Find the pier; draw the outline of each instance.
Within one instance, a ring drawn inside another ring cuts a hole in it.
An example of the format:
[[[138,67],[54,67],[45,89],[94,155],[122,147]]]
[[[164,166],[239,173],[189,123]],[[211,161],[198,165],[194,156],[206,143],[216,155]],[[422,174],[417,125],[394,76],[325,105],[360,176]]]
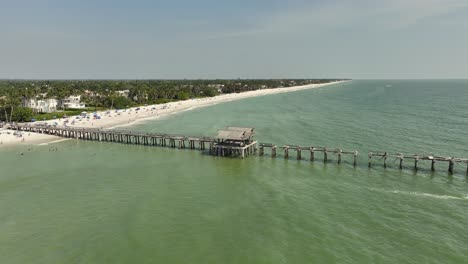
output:
[[[448,172],[453,175],[454,171],[454,167],[455,163],[466,163],[467,165],[466,173],[468,174],[468,159],[462,158],[448,157],[429,155],[405,155],[401,153],[391,154],[386,152],[378,153],[369,152],[368,157],[368,167],[371,168],[372,166],[372,158],[375,157],[381,158],[378,160],[383,160],[383,164],[384,168],[387,168],[387,159],[392,158],[399,163],[399,169],[403,169],[403,164],[405,159],[411,161],[414,165],[414,169],[416,172],[419,168],[418,163],[420,161],[430,161],[430,170],[434,172],[435,170],[435,166],[436,162],[443,162],[448,163]]]
[[[65,127],[43,126],[39,126],[23,124],[16,124],[9,127],[12,129],[20,131],[45,134],[74,139],[93,141],[107,142],[148,146],[156,146],[183,149],[199,150],[203,151],[207,150],[209,154],[218,156],[229,157],[239,157],[243,158],[252,155],[256,152],[257,141],[253,141],[253,128],[229,127],[218,131],[218,137],[194,136],[190,136],[173,134],[151,133],[123,130],[115,130],[91,128]]]
[[[288,160],[289,156],[289,151],[296,151],[296,160],[302,160],[302,152],[309,152],[309,161],[315,161],[317,152],[322,152],[323,156],[323,161],[327,162],[329,158],[328,157],[329,154],[335,154],[337,157],[337,163],[341,164],[343,155],[352,155],[353,159],[353,165],[356,166],[357,164],[357,159],[358,151],[344,151],[341,149],[330,148],[313,146],[303,146],[289,145],[285,145],[278,148],[283,149],[284,153],[283,157]],[[265,154],[265,149],[270,147],[271,151],[271,157],[273,158],[277,157],[277,145],[269,143],[259,143],[259,155],[262,156]]]
[[[259,156],[264,156],[269,148],[271,158],[277,158],[281,156],[285,159],[290,159],[290,154],[295,155],[296,160],[308,160],[314,163],[321,155],[324,163],[328,162],[331,157],[335,157],[338,164],[342,163],[343,159],[347,156],[351,157],[351,165],[357,166],[358,151],[354,150],[350,151],[337,148],[322,147],[318,146],[278,145],[270,143],[259,143],[253,139],[254,135],[254,128],[237,127],[229,126],[219,130],[216,137],[198,136],[191,136],[172,134],[138,132],[136,131],[73,127],[43,126],[27,124],[14,124],[9,127],[14,130],[46,134],[69,138],[84,140],[148,146],[154,146],[202,151],[215,156],[244,158],[258,153]],[[466,164],[466,171],[468,175],[468,159],[464,158],[438,156],[434,155],[406,155],[402,153],[368,152],[368,167],[371,168],[376,161],[382,162],[384,168],[388,168],[388,160],[393,158],[393,162],[397,162],[400,170],[404,169],[404,161],[409,159],[414,170],[418,171],[420,162],[430,162],[430,170],[434,172],[437,163],[448,163],[448,173],[453,175],[455,164],[460,163]]]

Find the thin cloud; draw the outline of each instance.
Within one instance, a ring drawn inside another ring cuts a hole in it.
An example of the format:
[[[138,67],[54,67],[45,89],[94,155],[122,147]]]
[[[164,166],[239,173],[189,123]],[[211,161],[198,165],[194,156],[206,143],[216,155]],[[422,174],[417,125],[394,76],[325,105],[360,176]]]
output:
[[[216,34],[212,34],[209,38],[233,38],[258,35],[284,34],[305,33],[317,33],[317,34],[331,30],[361,29],[390,30],[400,30],[426,22],[435,23],[440,21],[443,25],[444,20],[450,19],[449,15],[468,10],[468,1],[464,0],[385,0],[380,2],[356,1],[351,2],[339,1],[329,2],[322,5],[305,6],[297,7],[257,18],[256,24],[252,27],[231,32],[224,32]]]

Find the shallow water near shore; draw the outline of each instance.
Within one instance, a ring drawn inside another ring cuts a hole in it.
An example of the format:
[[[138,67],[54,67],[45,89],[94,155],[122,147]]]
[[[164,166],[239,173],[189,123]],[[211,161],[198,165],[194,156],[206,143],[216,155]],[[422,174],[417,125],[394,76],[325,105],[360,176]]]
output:
[[[463,263],[468,261],[466,250],[468,235],[464,231],[468,218],[468,189],[465,164],[456,164],[454,176],[447,175],[447,163],[436,163],[437,173],[430,172],[430,164],[422,161],[418,173],[414,172],[410,161],[401,172],[393,161],[389,159],[389,168],[383,169],[381,161],[375,159],[373,169],[367,169],[367,151],[383,151],[468,157],[467,139],[468,135],[468,81],[390,81],[357,81],[321,88],[241,100],[188,111],[159,120],[154,120],[134,126],[135,130],[194,135],[215,135],[217,129],[230,125],[255,127],[258,142],[336,147],[359,151],[358,167],[354,168],[348,156],[339,167],[333,154],[325,165],[318,153],[316,162],[306,161],[308,154],[304,152],[302,161],[296,161],[294,151],[289,160],[270,158],[267,151],[265,157],[251,157],[243,160],[212,157],[196,151],[180,150],[71,140],[49,145],[7,148],[0,151],[0,263],[335,263]]]

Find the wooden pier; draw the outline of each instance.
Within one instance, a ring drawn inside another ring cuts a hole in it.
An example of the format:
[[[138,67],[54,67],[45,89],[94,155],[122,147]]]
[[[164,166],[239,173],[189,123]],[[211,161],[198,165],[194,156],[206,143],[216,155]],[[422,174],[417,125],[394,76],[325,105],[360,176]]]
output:
[[[184,149],[191,149],[208,150],[209,154],[226,157],[246,157],[255,153],[257,142],[252,140],[253,132],[253,128],[246,128],[251,132],[246,132],[237,127],[228,127],[222,131],[233,130],[230,137],[222,133],[217,137],[195,136],[188,136],[172,134],[151,133],[123,130],[114,130],[91,128],[65,127],[43,126],[38,126],[22,124],[17,124],[9,127],[12,129],[20,131],[46,134],[68,138],[93,141],[111,142],[125,144],[132,144],[148,146],[155,146]],[[238,137],[232,137],[233,133]]]
[[[286,159],[290,159],[290,152],[293,151],[297,160],[303,160],[308,153],[308,160],[312,161],[316,161],[318,152],[323,155],[323,162],[329,162],[330,155],[334,155],[338,164],[341,164],[343,159],[346,155],[352,157],[352,161],[348,162],[357,167],[357,161],[358,151],[347,151],[337,148],[333,148],[313,146],[284,145],[280,146],[270,143],[259,143],[253,140],[254,132],[254,128],[234,127],[227,127],[218,131],[217,137],[195,136],[188,136],[172,134],[151,133],[123,130],[116,130],[89,128],[44,126],[25,124],[15,124],[9,125],[10,129],[21,131],[40,133],[83,140],[98,141],[149,146],[155,146],[193,150],[197,149],[206,152],[211,155],[226,157],[238,157],[243,158],[256,154],[258,145],[258,156],[265,156],[265,149],[270,149],[270,155],[273,159],[278,157],[278,149],[282,150],[282,157]],[[368,152],[368,167],[371,168],[373,164],[373,160],[378,160],[383,162],[383,167],[388,168],[388,159],[393,159],[393,163],[398,161],[398,168],[403,169],[404,161],[409,160],[414,164],[412,167],[416,172],[420,167],[419,162],[430,162],[430,170],[435,171],[436,163],[448,162],[448,172],[453,175],[455,164],[460,163],[466,163],[466,172],[468,175],[468,159],[462,158],[437,156],[433,155],[405,155],[401,153],[375,152]]]
[[[368,155],[368,168],[372,167],[372,157],[380,157],[380,160],[383,160],[383,164],[384,168],[387,168],[387,159],[392,158],[399,163],[399,169],[403,169],[404,160],[411,160],[414,164],[414,169],[416,172],[419,168],[418,164],[420,160],[421,161],[430,161],[431,171],[436,171],[435,166],[436,162],[444,162],[448,163],[448,172],[453,175],[454,171],[454,167],[455,163],[466,163],[467,165],[466,173],[468,174],[468,159],[451,157],[446,157],[430,155],[405,155],[401,153],[391,154],[392,153],[382,152],[378,153],[370,152]]]
[[[344,151],[341,149],[312,146],[285,145],[278,148],[283,149],[284,153],[283,157],[288,160],[289,156],[289,150],[296,151],[296,160],[302,160],[302,152],[309,152],[309,161],[315,161],[317,152],[323,152],[323,161],[326,162],[328,161],[328,154],[336,154],[338,164],[341,164],[343,155],[353,155],[353,165],[356,166],[357,164],[357,159],[358,151]],[[263,156],[265,152],[265,148],[271,148],[271,157],[273,158],[277,157],[277,145],[272,144],[268,143],[259,143],[259,155]]]

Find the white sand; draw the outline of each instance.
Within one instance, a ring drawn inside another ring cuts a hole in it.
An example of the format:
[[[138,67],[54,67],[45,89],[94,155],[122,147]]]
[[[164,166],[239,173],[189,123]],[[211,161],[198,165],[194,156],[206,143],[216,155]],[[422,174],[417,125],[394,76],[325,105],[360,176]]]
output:
[[[57,123],[60,127],[64,125],[64,121],[68,121],[67,126],[72,127],[116,128],[117,127],[128,126],[146,120],[162,118],[173,114],[191,110],[224,102],[259,96],[289,92],[322,87],[329,85],[340,83],[341,82],[332,82],[334,83],[316,84],[283,88],[265,89],[239,93],[227,94],[207,98],[193,99],[177,102],[173,102],[164,104],[135,107],[129,109],[116,111],[117,110],[101,111],[96,113],[102,119],[94,119],[91,112],[87,114],[91,116],[89,119],[85,118],[70,117],[66,119],[58,119],[47,121],[48,125]],[[12,144],[35,144],[59,140],[60,138],[54,136],[32,133],[23,133],[22,137],[13,136],[12,130],[9,135],[0,130],[0,147]],[[140,108],[140,110],[135,109]]]
[[[62,138],[45,134],[22,132],[20,137],[16,131],[10,130],[0,130],[0,148],[5,146],[16,145],[34,145],[38,144],[51,142],[62,139]]]

